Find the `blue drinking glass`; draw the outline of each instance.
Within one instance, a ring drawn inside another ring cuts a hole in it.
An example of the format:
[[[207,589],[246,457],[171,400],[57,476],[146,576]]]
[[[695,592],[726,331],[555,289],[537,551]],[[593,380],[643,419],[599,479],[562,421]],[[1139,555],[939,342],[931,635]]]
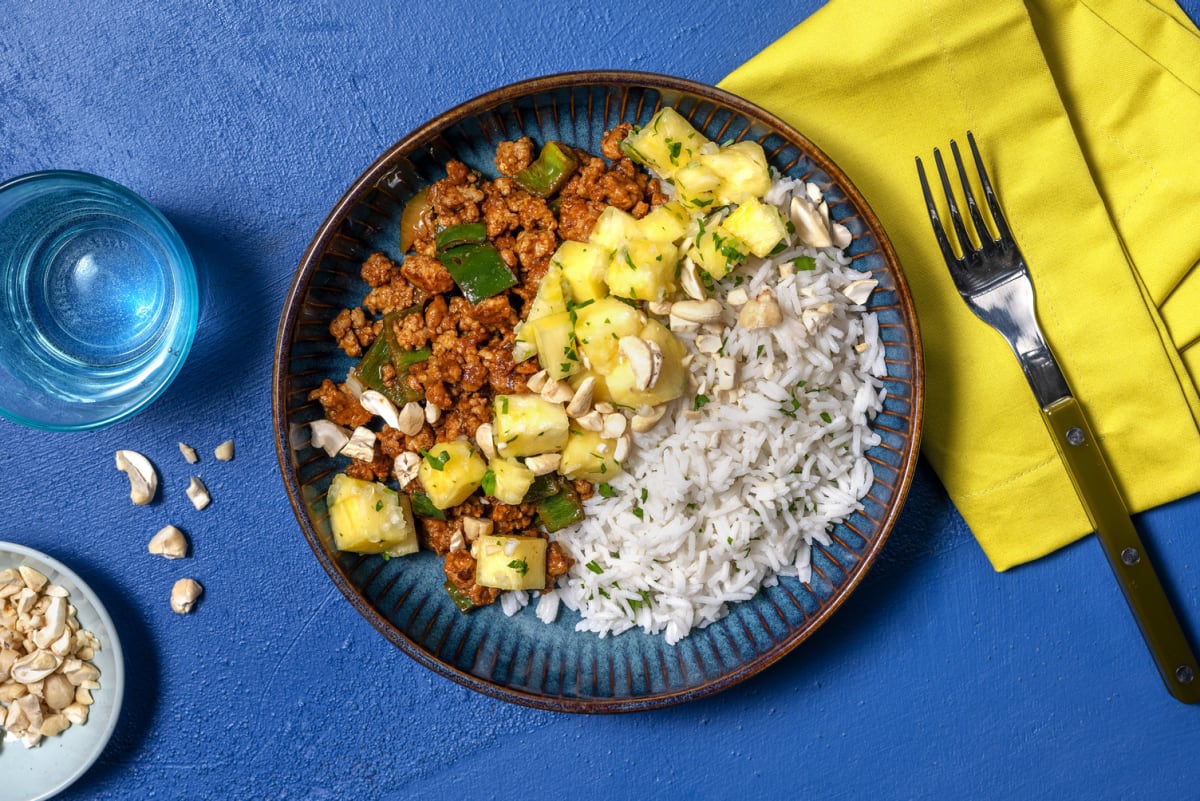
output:
[[[0,185],[0,416],[34,428],[53,431],[82,431],[110,425],[142,411],[165,390],[182,366],[193,342],[199,315],[199,295],[193,262],[177,232],[161,213],[131,190],[107,179],[82,172],[46,171],[18,177]]]

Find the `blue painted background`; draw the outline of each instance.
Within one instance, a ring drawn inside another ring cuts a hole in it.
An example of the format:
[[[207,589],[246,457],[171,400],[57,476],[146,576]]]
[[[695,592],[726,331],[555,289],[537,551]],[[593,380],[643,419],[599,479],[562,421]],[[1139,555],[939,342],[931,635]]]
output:
[[[922,467],[901,521],[875,569],[826,626],[791,655],[749,682],[694,704],[647,714],[583,718],[504,705],[431,674],[395,650],[334,590],[300,535],[281,484],[270,427],[270,372],[278,314],[296,262],[340,192],[390,143],[444,109],[510,81],[566,70],[612,68],[656,71],[713,83],[814,11],[819,1],[764,0],[747,13],[715,0],[700,0],[659,13],[643,3],[503,3],[498,11],[464,0],[384,4],[370,2],[5,0],[0,15],[0,178],[51,167],[93,171],[129,185],[163,210],[190,245],[200,269],[204,302],[199,339],[178,381],[149,411],[112,429],[81,435],[40,434],[0,421],[0,536],[47,551],[79,571],[104,598],[121,631],[130,673],[127,701],[113,741],[88,776],[61,797],[75,799],[391,799],[435,797],[1193,799],[1200,795],[1200,709],[1180,706],[1163,689],[1096,543],[1088,539],[1037,563],[999,576],[991,570],[932,473]],[[1200,497],[1140,516],[1195,638],[1200,639],[1200,572],[1196,534]],[[140,449],[161,466],[164,488],[158,505],[133,510],[112,459],[116,448]],[[145,541],[168,521],[190,532],[195,556],[185,564],[145,558]],[[198,448],[214,505],[195,513],[183,493],[190,472],[175,448],[180,439]],[[169,583],[183,574],[199,577],[208,591],[196,614],[177,617],[166,605]],[[218,464],[210,450],[232,436],[237,460]],[[1183,4],[1195,20],[1200,1]]]

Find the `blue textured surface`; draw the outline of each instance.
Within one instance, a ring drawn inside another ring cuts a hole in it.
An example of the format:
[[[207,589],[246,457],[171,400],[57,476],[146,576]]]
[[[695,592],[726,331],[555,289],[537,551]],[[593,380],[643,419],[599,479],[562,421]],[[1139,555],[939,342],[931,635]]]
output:
[[[1161,685],[1097,544],[1089,539],[1007,575],[993,573],[934,477],[922,469],[898,527],[875,568],[830,622],[796,651],[749,682],[697,703],[647,714],[582,718],[507,705],[456,686],[400,654],[337,593],[304,543],[283,492],[271,435],[269,394],[272,345],[284,293],[307,242],[341,192],[386,147],[432,115],[505,82],[569,69],[612,68],[657,71],[714,83],[819,5],[766,0],[747,15],[710,0],[658,17],[636,3],[518,5],[494,12],[460,0],[429,4],[234,2],[60,2],[7,2],[0,52],[0,176],[51,168],[84,169],[125,183],[162,209],[193,249],[204,290],[200,334],[179,379],[149,411],[113,428],[86,434],[43,434],[0,422],[0,534],[62,559],[94,586],[120,628],[128,662],[128,696],[114,740],[93,769],[63,799],[392,799],[451,796],[932,798],[1192,799],[1199,793],[1200,710],[1176,704]],[[1194,498],[1139,516],[1195,638],[1200,640],[1200,578],[1196,534],[1200,499]],[[157,505],[134,509],[112,459],[116,448],[140,449],[158,463],[164,486]],[[191,534],[195,556],[181,563],[148,558],[144,543],[167,521]],[[186,574],[202,580],[208,592],[196,614],[181,618],[166,606],[170,583]],[[204,513],[193,510],[182,492],[193,472],[205,478],[215,500]],[[475,18],[480,31],[467,46],[446,41],[447,27]],[[211,449],[230,436],[238,442],[235,462],[216,462]],[[180,439],[200,449],[202,462],[189,469],[175,447]]]

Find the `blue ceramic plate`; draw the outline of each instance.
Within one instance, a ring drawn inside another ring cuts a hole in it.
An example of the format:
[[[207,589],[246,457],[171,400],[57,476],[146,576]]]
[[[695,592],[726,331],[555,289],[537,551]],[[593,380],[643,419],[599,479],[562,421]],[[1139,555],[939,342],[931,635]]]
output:
[[[277,444],[284,480],[301,527],[318,560],[350,602],[390,640],[422,664],[470,688],[511,702],[560,711],[615,712],[661,707],[715,693],[749,677],[792,650],[824,622],[862,579],[894,524],[907,491],[917,455],[922,413],[922,364],[918,330],[910,295],[889,241],[859,193],[831,160],[796,130],[748,102],[717,89],[681,79],[626,71],[561,74],[508,86],[461,105],[410,133],[377,159],[336,204],[302,259],[285,305],[278,336],[273,394]],[[661,105],[672,105],[713,141],[750,139],[761,142],[773,166],[788,175],[815,182],[823,188],[834,218],[851,228],[854,265],[881,281],[870,302],[879,319],[888,365],[886,410],[873,423],[884,442],[869,453],[876,477],[863,509],[834,530],[830,547],[813,546],[813,576],[807,584],[789,578],[734,607],[728,616],[672,646],[639,630],[604,638],[574,630],[577,614],[563,608],[555,625],[543,625],[529,608],[509,619],[496,604],[468,615],[459,613],[444,591],[440,560],[429,552],[391,561],[338,552],[333,548],[324,499],[330,480],[345,465],[310,447],[293,450],[290,435],[323,412],[307,395],[326,377],[345,376],[352,363],[332,342],[327,325],[342,307],[357,306],[367,289],[359,277],[360,265],[370,253],[382,249],[398,259],[398,221],[405,202],[419,189],[445,176],[445,163],[453,157],[492,177],[497,143],[529,134],[539,144],[553,138],[599,154],[602,133],[623,121],[644,124]]]

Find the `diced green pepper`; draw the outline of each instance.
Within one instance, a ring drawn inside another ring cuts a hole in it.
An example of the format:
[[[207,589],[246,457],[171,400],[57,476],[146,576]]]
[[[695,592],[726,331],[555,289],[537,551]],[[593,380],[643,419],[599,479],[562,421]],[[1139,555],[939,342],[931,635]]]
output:
[[[558,142],[551,141],[546,143],[535,161],[513,176],[514,180],[531,194],[544,198],[554,195],[570,178],[579,167],[579,161],[568,147]]]
[[[421,311],[418,305],[401,310],[387,313],[383,319],[382,334],[377,337],[354,370],[354,374],[367,388],[376,390],[398,405],[421,399],[420,394],[409,389],[404,382],[412,365],[425,361],[431,356],[431,350],[427,348],[408,350],[400,349],[396,343],[395,324],[406,315]],[[395,379],[391,384],[384,382],[383,369],[390,363],[395,370]]]
[[[478,606],[457,587],[451,581],[446,581],[443,585],[449,596],[459,610],[464,613],[470,612]]]
[[[517,278],[505,263],[498,250],[489,243],[462,244],[439,254],[439,258],[467,299],[473,304],[500,293],[516,284]]]
[[[439,254],[456,247],[467,244],[482,244],[488,241],[485,223],[463,223],[445,227],[436,234],[436,249]]]
[[[445,513],[434,505],[427,494],[423,492],[412,492],[410,495],[411,506],[413,514],[417,516],[441,520],[445,520]]]
[[[547,473],[536,477],[523,498],[523,502],[534,502],[542,500],[558,493],[559,489],[559,480],[551,473]]]
[[[560,482],[558,492],[540,501],[537,507],[537,513],[543,525],[547,532],[555,532],[584,518],[584,511],[582,503],[576,491],[568,484]]]

